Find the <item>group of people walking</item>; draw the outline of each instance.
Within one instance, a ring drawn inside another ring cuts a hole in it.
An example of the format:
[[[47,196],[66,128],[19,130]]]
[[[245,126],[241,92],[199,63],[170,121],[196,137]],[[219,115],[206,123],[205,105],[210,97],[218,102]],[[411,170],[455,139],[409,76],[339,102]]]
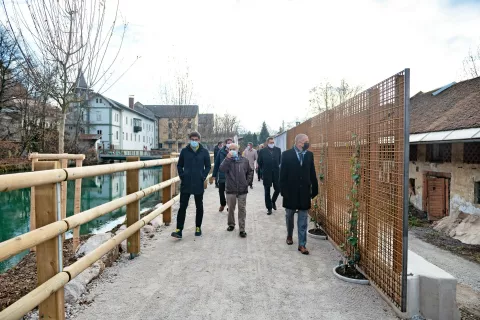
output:
[[[245,229],[247,196],[249,188],[253,189],[254,172],[257,171],[258,181],[263,180],[265,199],[266,214],[271,215],[273,210],[277,210],[276,202],[280,193],[283,198],[283,206],[286,212],[287,244],[293,245],[294,216],[297,212],[298,244],[298,250],[303,254],[309,254],[306,245],[308,222],[308,211],[311,205],[311,201],[318,193],[318,184],[315,170],[313,153],[309,151],[309,137],[303,133],[296,136],[293,148],[282,152],[280,148],[276,147],[273,138],[269,137],[264,144],[255,151],[253,144],[249,142],[242,155],[238,145],[230,138],[218,143],[214,151],[214,167],[212,175],[215,180],[215,185],[219,192],[220,207],[218,211],[222,212],[227,208],[228,212],[227,231],[233,232],[236,226],[235,219],[235,210],[238,209],[239,236],[243,238],[247,236]],[[177,228],[171,237],[182,238],[186,210],[190,196],[194,195],[196,207],[196,225],[195,236],[201,236],[202,232],[204,183],[211,169],[210,154],[200,143],[201,136],[197,131],[189,134],[190,143],[181,150],[177,167],[179,176],[181,180],[180,195],[180,206],[177,217]],[[273,186],[273,196],[270,190]]]

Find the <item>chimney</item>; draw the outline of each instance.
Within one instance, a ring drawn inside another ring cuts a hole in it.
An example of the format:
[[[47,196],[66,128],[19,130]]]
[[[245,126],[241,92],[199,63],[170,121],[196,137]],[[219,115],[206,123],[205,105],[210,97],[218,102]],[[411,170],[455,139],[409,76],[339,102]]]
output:
[[[128,105],[130,109],[134,109],[134,95],[130,95],[129,98],[129,105]]]

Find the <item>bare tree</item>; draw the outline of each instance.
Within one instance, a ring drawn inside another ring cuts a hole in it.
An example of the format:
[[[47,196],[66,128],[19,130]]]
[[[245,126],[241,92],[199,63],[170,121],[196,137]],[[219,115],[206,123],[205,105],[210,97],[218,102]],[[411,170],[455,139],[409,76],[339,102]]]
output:
[[[192,116],[192,104],[194,93],[193,80],[190,78],[189,67],[182,68],[177,65],[173,75],[173,79],[170,81],[161,85],[160,97],[162,104],[171,106],[171,111],[168,118],[169,118],[168,128],[169,140],[175,141],[175,150],[179,151],[179,147],[178,143],[186,140],[187,134],[195,128],[194,120]]]
[[[468,79],[475,78],[480,76],[480,45],[476,48],[476,52],[471,50],[470,49],[468,55],[464,58],[463,65],[465,77]]]
[[[237,116],[227,113],[223,115],[216,115],[215,117],[213,130],[215,139],[219,141],[227,138],[231,138],[238,134],[240,130],[240,122]]]
[[[333,86],[330,82],[326,81],[310,90],[310,106],[313,112],[320,113],[324,111],[329,110],[338,105],[343,103],[356,95],[361,92],[362,88],[361,86],[353,86],[348,84],[343,78],[340,82],[339,86]]]
[[[2,1],[3,7],[8,20],[9,27],[16,35],[16,43],[30,70],[30,75],[35,82],[37,86],[46,90],[46,95],[62,110],[58,128],[58,152],[62,153],[64,149],[65,120],[70,108],[88,98],[88,95],[79,95],[77,89],[80,84],[88,94],[90,88],[97,87],[97,91],[101,91],[103,87],[112,76],[112,69],[121,49],[126,29],[126,23],[122,22],[117,26],[119,11],[118,0],[114,9],[111,22],[107,22],[107,2],[103,0],[54,0],[32,1],[25,6],[21,0]],[[45,85],[45,73],[54,75],[49,86]],[[112,41],[114,35],[119,35],[119,45],[113,49]]]

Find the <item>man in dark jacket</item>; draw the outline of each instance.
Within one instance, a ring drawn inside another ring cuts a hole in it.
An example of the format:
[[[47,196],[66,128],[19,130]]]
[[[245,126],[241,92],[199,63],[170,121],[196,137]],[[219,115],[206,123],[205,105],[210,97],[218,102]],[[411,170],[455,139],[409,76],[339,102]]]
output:
[[[217,156],[219,152],[223,147],[223,142],[221,141],[219,141],[215,147],[214,150],[214,163],[215,161]],[[217,179],[216,181],[215,179],[215,188],[219,188],[218,183]]]
[[[229,151],[229,148],[233,142],[232,138],[225,139],[225,146],[219,151],[214,163],[214,169],[212,175],[215,179],[216,183],[218,182],[219,187],[219,191],[220,205],[219,212],[223,212],[227,203],[225,195],[225,174],[219,170],[220,165],[226,157]]]
[[[272,214],[272,208],[277,211],[276,201],[280,193],[279,180],[279,168],[281,161],[281,150],[274,145],[274,139],[271,137],[269,137],[266,142],[268,147],[263,148],[259,153],[257,163],[258,161],[259,168],[262,172],[263,183],[265,191],[265,203],[267,210],[267,214],[270,215]],[[271,198],[271,192],[270,190],[273,183],[274,193]]]
[[[283,152],[280,174],[280,181],[281,193],[283,197],[283,206],[286,210],[287,237],[286,242],[289,246],[293,244],[294,216],[295,212],[298,211],[297,223],[298,227],[298,239],[299,243],[298,250],[303,254],[310,254],[306,247],[308,220],[308,211],[311,206],[311,201],[318,193],[318,182],[316,176],[313,153],[308,151],[309,145],[308,135],[300,134],[295,137],[295,144],[294,148]]]
[[[204,212],[203,207],[204,182],[211,168],[210,155],[208,151],[200,143],[200,134],[196,131],[189,134],[190,143],[185,148],[181,150],[177,166],[178,174],[181,180],[180,191],[180,206],[177,217],[177,230],[171,234],[173,237],[181,239],[184,226],[186,211],[190,196],[194,194],[196,209],[196,227],[195,236],[202,236],[201,226]]]
[[[248,191],[248,187],[253,180],[254,172],[250,165],[248,160],[240,155],[236,144],[231,144],[230,151],[220,166],[219,170],[225,174],[226,182],[226,189],[228,206],[229,210],[228,215],[228,226],[227,231],[233,231],[235,227],[235,210],[238,199],[238,217],[240,233],[240,237],[246,238],[245,226],[246,212],[246,200]]]

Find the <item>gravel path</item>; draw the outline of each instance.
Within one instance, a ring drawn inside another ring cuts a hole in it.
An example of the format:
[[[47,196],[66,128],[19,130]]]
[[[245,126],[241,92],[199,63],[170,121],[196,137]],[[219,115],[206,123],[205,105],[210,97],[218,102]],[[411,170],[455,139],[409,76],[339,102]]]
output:
[[[297,239],[294,235],[294,246],[287,246],[283,208],[267,217],[263,202],[263,186],[256,181],[253,190],[248,196],[246,230],[249,236],[245,239],[238,237],[238,228],[233,232],[227,232],[227,212],[218,213],[218,191],[210,185],[204,196],[205,213],[202,237],[194,238],[194,204],[192,199],[187,214],[187,221],[183,239],[179,241],[170,237],[170,232],[174,230],[174,224],[151,240],[151,244],[142,248],[142,254],[134,260],[119,264],[106,270],[104,279],[91,289],[90,295],[95,298],[90,305],[77,313],[76,319],[296,319],[369,319],[397,319],[393,312],[371,286],[356,285],[337,280],[332,273],[332,267],[337,264],[340,256],[328,241],[308,239],[307,246],[311,252],[310,256],[303,256],[297,250]],[[281,206],[281,197],[276,204]]]
[[[411,231],[409,234],[409,249],[418,254],[430,262],[457,278],[459,283],[469,286],[475,291],[480,293],[480,268],[479,264],[467,260],[435,246],[418,239]]]

